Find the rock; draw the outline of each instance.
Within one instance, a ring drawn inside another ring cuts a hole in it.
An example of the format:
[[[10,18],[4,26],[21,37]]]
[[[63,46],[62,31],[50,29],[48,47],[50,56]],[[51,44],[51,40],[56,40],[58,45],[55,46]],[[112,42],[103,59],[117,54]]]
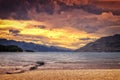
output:
[[[33,65],[23,66],[23,70],[25,71],[29,71],[37,69],[38,67],[39,66],[35,65],[31,64]]]
[[[34,65],[36,66],[32,66],[28,69],[30,70],[34,70],[37,69],[38,66]]]
[[[45,64],[46,63],[42,61],[38,61],[36,62],[38,66],[41,66]]]

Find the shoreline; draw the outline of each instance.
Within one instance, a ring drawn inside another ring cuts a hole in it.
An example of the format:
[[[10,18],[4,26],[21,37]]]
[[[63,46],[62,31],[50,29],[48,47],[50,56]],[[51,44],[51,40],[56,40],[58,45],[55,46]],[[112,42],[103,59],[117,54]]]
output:
[[[69,63],[71,62],[65,63],[57,63],[59,62],[55,63],[45,63],[41,61],[31,64],[24,65],[14,66],[0,66],[0,74],[10,74],[23,73],[28,71],[39,70],[89,70],[89,69],[93,70],[97,69],[101,70],[104,69],[108,70],[111,69],[115,69],[119,70],[120,68],[120,64],[112,63]]]

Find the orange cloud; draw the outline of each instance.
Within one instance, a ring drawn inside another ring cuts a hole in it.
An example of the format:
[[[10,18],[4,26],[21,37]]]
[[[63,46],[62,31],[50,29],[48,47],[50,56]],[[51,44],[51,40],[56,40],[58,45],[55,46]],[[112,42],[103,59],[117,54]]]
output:
[[[120,10],[120,0],[99,0],[95,2],[95,5],[100,8],[104,9],[108,9],[109,11],[109,9],[114,10]]]
[[[91,35],[86,33],[86,32],[74,29],[74,28],[67,27],[63,28],[54,28],[50,29],[42,28],[37,28],[33,26],[35,25],[45,25],[47,24],[36,21],[25,21],[21,20],[23,21],[15,20],[0,20],[1,24],[0,25],[1,32],[0,33],[0,38],[12,39],[15,40],[22,41],[31,42],[39,44],[42,44],[50,46],[59,46],[69,48],[75,49],[81,46],[80,44],[76,45],[72,45],[72,44],[83,42],[78,39],[88,37],[92,38],[96,37],[95,35]],[[32,27],[27,28],[29,27],[27,26],[32,26]],[[3,33],[4,31],[4,35]],[[13,29],[10,29],[11,28]],[[7,30],[4,30],[5,29]],[[16,29],[18,30],[15,30]],[[16,34],[18,35],[15,35]]]
[[[19,3],[19,8],[14,10],[18,10],[16,12],[8,13],[4,13],[6,14],[10,17],[15,20],[3,19],[1,19],[5,17],[4,16],[0,17],[1,18],[0,23],[0,38],[12,39],[20,41],[31,42],[39,44],[42,44],[50,46],[59,46],[74,49],[78,48],[103,36],[113,35],[114,34],[119,33],[120,25],[120,16],[118,15],[114,15],[114,12],[118,11],[117,14],[119,14],[119,1],[115,0],[114,1],[112,0],[50,0],[51,1],[53,1],[53,4],[52,2],[48,4],[46,1],[49,1],[49,0],[44,0],[44,4],[40,3],[34,1],[34,4],[29,1],[26,0],[25,3],[23,2],[25,1]],[[30,20],[23,20],[26,14],[29,19]],[[3,11],[0,10],[0,13],[5,11],[6,12],[7,9],[2,9]],[[63,2],[61,4],[55,1]],[[21,3],[23,3],[25,4],[21,7]],[[22,19],[20,20],[16,20],[17,18]],[[31,7],[28,5],[32,5]],[[2,6],[7,6],[5,5],[4,5]],[[22,9],[24,8],[25,10]]]

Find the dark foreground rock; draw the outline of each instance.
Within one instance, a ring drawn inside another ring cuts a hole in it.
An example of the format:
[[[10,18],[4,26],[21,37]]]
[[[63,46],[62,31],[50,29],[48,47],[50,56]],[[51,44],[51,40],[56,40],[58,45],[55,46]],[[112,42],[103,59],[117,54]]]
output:
[[[46,65],[45,64],[45,62],[41,61],[38,61],[36,62],[38,66]]]

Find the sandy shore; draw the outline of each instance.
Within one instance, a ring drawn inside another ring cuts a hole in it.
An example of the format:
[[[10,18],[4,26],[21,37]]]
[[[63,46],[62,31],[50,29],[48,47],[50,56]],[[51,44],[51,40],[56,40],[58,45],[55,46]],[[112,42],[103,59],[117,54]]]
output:
[[[28,71],[24,73],[12,74],[0,74],[0,80],[120,80],[120,69],[83,69],[81,70],[40,70]]]

